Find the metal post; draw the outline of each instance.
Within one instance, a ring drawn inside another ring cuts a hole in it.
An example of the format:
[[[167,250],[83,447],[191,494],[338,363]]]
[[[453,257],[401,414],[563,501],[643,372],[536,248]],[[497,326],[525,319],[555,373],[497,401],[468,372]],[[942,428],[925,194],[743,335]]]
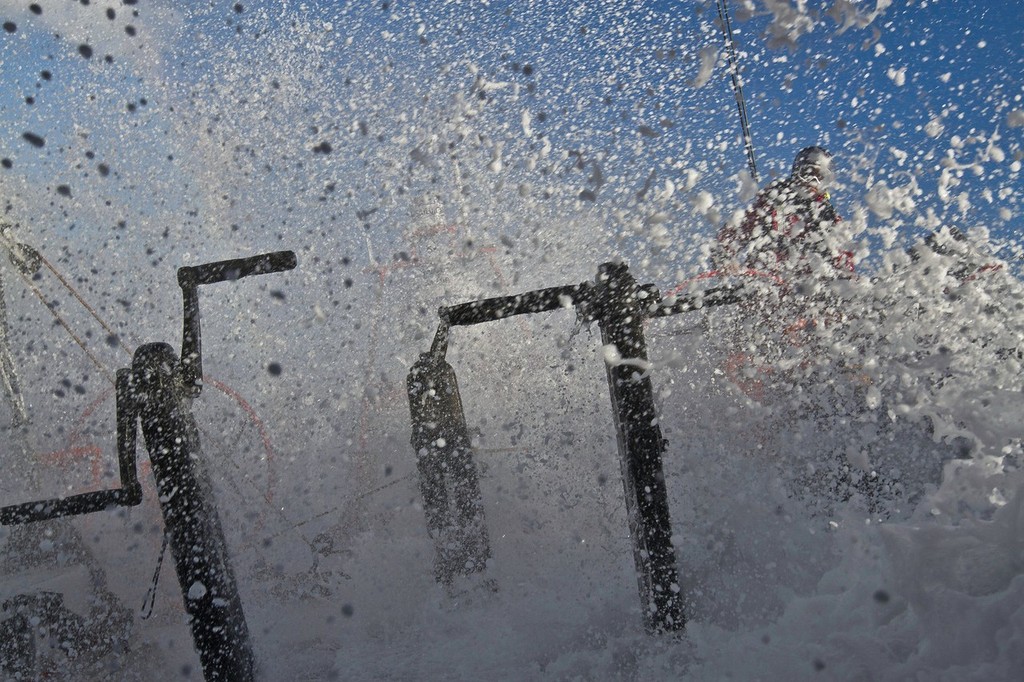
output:
[[[254,679],[254,659],[242,607],[223,532],[213,499],[210,481],[203,468],[197,426],[189,408],[191,387],[182,386],[178,357],[167,343],[152,343],[139,347],[133,357],[132,380],[144,437],[156,482],[160,503],[195,646],[198,652],[206,680],[248,681]]]
[[[491,553],[485,521],[477,468],[472,456],[468,430],[454,369],[440,356],[429,353],[422,355],[408,375],[407,383],[412,425],[412,444],[415,451],[428,528],[436,547],[434,569],[436,580],[446,586],[451,585],[456,575],[470,575],[484,570]]]
[[[61,517],[86,514],[118,506],[134,506],[140,504],[142,499],[142,489],[137,477],[136,462],[136,424],[137,414],[131,391],[129,370],[120,369],[116,377],[116,399],[118,458],[121,488],[84,493],[48,500],[0,507],[0,525],[11,525],[48,520]]]
[[[626,499],[627,511],[646,627],[652,631],[682,630],[685,623],[673,545],[667,491],[661,458],[667,444],[658,424],[650,378],[639,376],[641,370],[630,364],[606,364]],[[647,361],[647,351],[643,323],[656,299],[651,296],[649,290],[639,286],[624,264],[605,263],[599,269],[595,307],[605,345],[613,345],[621,358]]]
[[[409,373],[408,386],[413,428],[412,443],[417,455],[428,525],[435,540],[443,533],[449,506],[446,476],[457,482],[463,475],[473,496],[464,516],[478,522],[482,548],[487,545],[475,465],[470,455],[466,425],[454,372],[444,360],[450,327],[482,323],[574,306],[581,318],[599,323],[604,344],[614,346],[622,359],[647,361],[647,349],[642,325],[648,319],[736,303],[744,298],[743,286],[721,286],[663,301],[653,285],[639,285],[624,264],[606,263],[600,267],[596,282],[537,290],[513,296],[497,297],[440,308],[441,322],[430,352],[423,355]],[[624,362],[606,366],[631,533],[646,628],[653,632],[679,631],[686,625],[673,545],[667,492],[661,458],[667,445],[659,428],[650,378],[640,376],[636,363]],[[438,543],[438,555],[457,556],[449,547]],[[475,565],[479,571],[490,552],[488,548]],[[443,582],[455,573],[438,572],[438,580]],[[472,555],[471,548],[463,548],[463,557]],[[465,537],[451,536],[455,540],[465,543]]]
[[[195,644],[207,680],[252,681],[255,665],[235,577],[228,557],[227,546],[200,450],[198,429],[190,409],[192,399],[201,393],[202,354],[198,291],[200,285],[236,280],[243,277],[292,270],[297,264],[294,252],[281,251],[245,258],[221,261],[178,269],[178,280],[183,292],[183,341],[180,361],[168,343],[154,343],[139,347],[133,356],[133,368],[119,370],[116,377],[118,454],[121,489],[97,491],[0,508],[0,525],[27,523],[139,504],[142,495],[136,469],[137,421],[141,426],[155,477],[167,534]]]
[[[296,267],[297,259],[293,251],[278,251],[245,258],[224,260],[195,266],[186,266],[178,269],[177,276],[183,299],[183,323],[181,363],[180,368],[183,384],[191,396],[198,396],[201,391],[203,371],[202,358],[201,325],[198,291],[199,286],[231,281],[250,276],[286,271]]]

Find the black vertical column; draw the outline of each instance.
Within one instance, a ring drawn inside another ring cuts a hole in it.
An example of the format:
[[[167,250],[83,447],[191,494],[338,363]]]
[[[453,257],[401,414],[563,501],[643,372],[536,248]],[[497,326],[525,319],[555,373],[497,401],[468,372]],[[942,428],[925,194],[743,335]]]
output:
[[[477,467],[473,459],[466,421],[454,369],[440,356],[429,353],[421,356],[408,375],[407,384],[412,424],[412,445],[416,452],[417,466],[429,532],[435,544],[435,577],[439,583],[450,586],[456,575],[470,575],[484,570],[490,554],[489,538],[486,528]]]
[[[254,676],[254,661],[243,611],[210,483],[203,467],[197,426],[190,410],[190,387],[181,386],[179,362],[168,343],[152,343],[139,347],[133,358],[132,381],[141,427],[154,473],[170,549],[175,565],[195,645],[207,680],[250,681]]]
[[[638,377],[642,370],[627,363],[606,365],[626,498],[626,502],[645,623],[650,631],[682,630],[685,623],[673,545],[668,500],[662,464],[662,454],[666,446],[657,422],[651,380]],[[624,264],[605,263],[599,268],[595,310],[602,332],[602,343],[615,346],[621,358],[647,360],[647,350],[643,327],[651,303],[645,290],[639,286]]]

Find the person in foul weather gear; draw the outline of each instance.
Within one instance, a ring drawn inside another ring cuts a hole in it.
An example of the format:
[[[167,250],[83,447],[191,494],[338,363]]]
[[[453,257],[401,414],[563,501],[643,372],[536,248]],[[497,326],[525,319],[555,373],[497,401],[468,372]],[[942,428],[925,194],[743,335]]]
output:
[[[745,296],[740,305],[741,312],[727,336],[731,350],[722,369],[734,384],[755,401],[767,400],[770,385],[783,393],[826,358],[822,342],[828,327],[838,326],[844,316],[831,288],[835,281],[853,276],[852,253],[838,248],[836,227],[842,222],[827,193],[835,178],[831,154],[820,146],[809,146],[797,153],[790,174],[763,187],[740,221],[732,221],[721,228],[711,254],[715,273],[722,276],[740,276]]]
[[[6,301],[3,279],[0,275],[0,376],[12,413],[12,425],[18,427],[28,423],[28,415],[14,361],[10,348]],[[41,266],[41,256],[34,248],[15,239],[12,232],[12,226],[5,222],[0,222],[0,244],[8,253],[10,262],[25,276],[32,276]]]
[[[739,223],[727,223],[719,232],[713,260],[717,269],[736,272],[743,267],[776,274],[785,279],[824,271],[833,276],[852,271],[852,254],[836,249],[832,242],[834,227],[842,220],[832,204],[828,190],[835,178],[831,154],[820,146],[811,146],[803,149],[796,155],[790,175],[773,182],[759,192],[753,204]]]

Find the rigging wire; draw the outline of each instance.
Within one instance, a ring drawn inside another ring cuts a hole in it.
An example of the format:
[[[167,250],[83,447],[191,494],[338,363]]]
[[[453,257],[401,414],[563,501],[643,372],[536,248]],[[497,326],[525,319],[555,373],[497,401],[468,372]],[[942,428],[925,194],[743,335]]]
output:
[[[92,316],[108,334],[110,339],[116,339],[121,349],[130,356],[133,354],[121,338],[121,335],[115,332],[110,326],[96,311],[50,262],[44,255],[37,250],[36,252],[42,262],[57,278],[60,282]]]
[[[90,350],[86,344],[74,331],[69,324],[57,310],[56,303],[49,300],[28,274],[24,272],[19,268],[15,268],[29,290],[42,302],[44,306],[100,371],[111,385],[116,385],[116,380],[113,372]],[[35,256],[56,276],[59,281],[98,322],[109,335],[111,339],[117,339],[120,346],[128,355],[133,354],[120,337],[110,326],[53,265],[50,261],[43,256],[38,250],[32,249]],[[15,253],[14,243],[4,235],[0,235],[0,245],[10,253]]]
[[[759,180],[756,164],[753,144],[739,70],[737,52],[727,5],[727,0],[717,0],[717,8],[727,52],[730,76],[740,118],[742,135],[751,175],[755,182]]]
[[[44,306],[88,357],[111,385],[116,385],[115,375],[88,347],[82,339],[74,332],[69,324],[56,310],[56,304],[48,300],[41,290],[36,286],[29,277],[19,271],[20,275],[29,289],[42,302]]]

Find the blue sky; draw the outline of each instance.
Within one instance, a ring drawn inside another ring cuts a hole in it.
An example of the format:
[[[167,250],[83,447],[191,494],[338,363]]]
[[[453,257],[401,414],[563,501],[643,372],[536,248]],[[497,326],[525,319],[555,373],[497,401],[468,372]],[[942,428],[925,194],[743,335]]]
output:
[[[171,2],[34,3],[6,0],[0,4],[5,24],[0,50],[6,87],[0,97],[0,152],[6,184],[41,222],[86,220],[108,225],[177,219],[196,228],[214,205],[219,220],[238,227],[253,218],[238,209],[239,199],[264,205],[260,215],[286,214],[260,224],[292,224],[300,206],[311,206],[304,221],[322,225],[373,207],[395,205],[402,193],[428,181],[422,167],[401,169],[413,146],[455,134],[445,119],[453,99],[483,97],[468,126],[476,136],[454,150],[479,197],[494,197],[511,187],[541,205],[559,204],[553,215],[590,215],[607,226],[603,244],[621,244],[621,234],[640,233],[653,215],[668,215],[668,239],[693,242],[706,237],[747,199],[734,176],[746,168],[735,107],[722,57],[705,84],[695,87],[700,51],[721,47],[714,2],[601,3],[543,2],[385,3],[241,2],[183,8]],[[885,242],[906,243],[938,224],[985,225],[998,237],[1015,239],[1019,229],[1022,86],[1024,56],[1014,34],[1021,23],[1021,3],[840,1],[832,2],[730,2],[761,179],[786,170],[796,149],[813,142],[826,143],[837,155],[842,183],[833,198],[844,215],[867,211],[870,233]],[[912,197],[914,210],[871,213],[881,182]],[[322,213],[322,188],[355,177],[334,213]],[[332,153],[309,157],[310,149],[333,139]],[[29,130],[47,138],[39,149],[22,136]],[[510,211],[475,207],[489,221]],[[674,250],[675,258],[694,258],[694,250]],[[154,248],[153,235],[139,239]]]
[[[916,163],[920,165],[926,178],[957,135],[963,140],[980,135],[990,140],[997,130],[1003,139],[998,144],[1008,154],[1021,146],[1020,128],[1008,127],[1009,113],[1024,106],[1024,58],[1018,34],[1024,17],[1024,7],[1019,3],[936,2],[895,3],[866,32],[837,35],[827,30],[802,38],[794,51],[763,53],[772,68],[747,60],[749,108],[756,142],[765,156],[784,156],[785,142],[800,137],[807,122],[821,130],[822,137],[839,151],[854,155],[875,147],[875,177],[888,178]],[[1020,211],[1019,196],[989,204],[978,195],[984,187],[1019,187],[1019,174],[1011,175],[1006,166],[989,163],[982,176],[964,175],[977,212],[966,221],[989,221],[1001,229],[1008,222],[998,217],[998,208],[1005,207],[1017,215]],[[966,162],[985,144],[964,142],[959,159]],[[744,47],[758,40],[755,20],[744,26]],[[901,167],[893,153],[894,148],[909,155]],[[782,132],[784,144],[774,145],[773,130]],[[935,194],[934,186],[922,188]]]

